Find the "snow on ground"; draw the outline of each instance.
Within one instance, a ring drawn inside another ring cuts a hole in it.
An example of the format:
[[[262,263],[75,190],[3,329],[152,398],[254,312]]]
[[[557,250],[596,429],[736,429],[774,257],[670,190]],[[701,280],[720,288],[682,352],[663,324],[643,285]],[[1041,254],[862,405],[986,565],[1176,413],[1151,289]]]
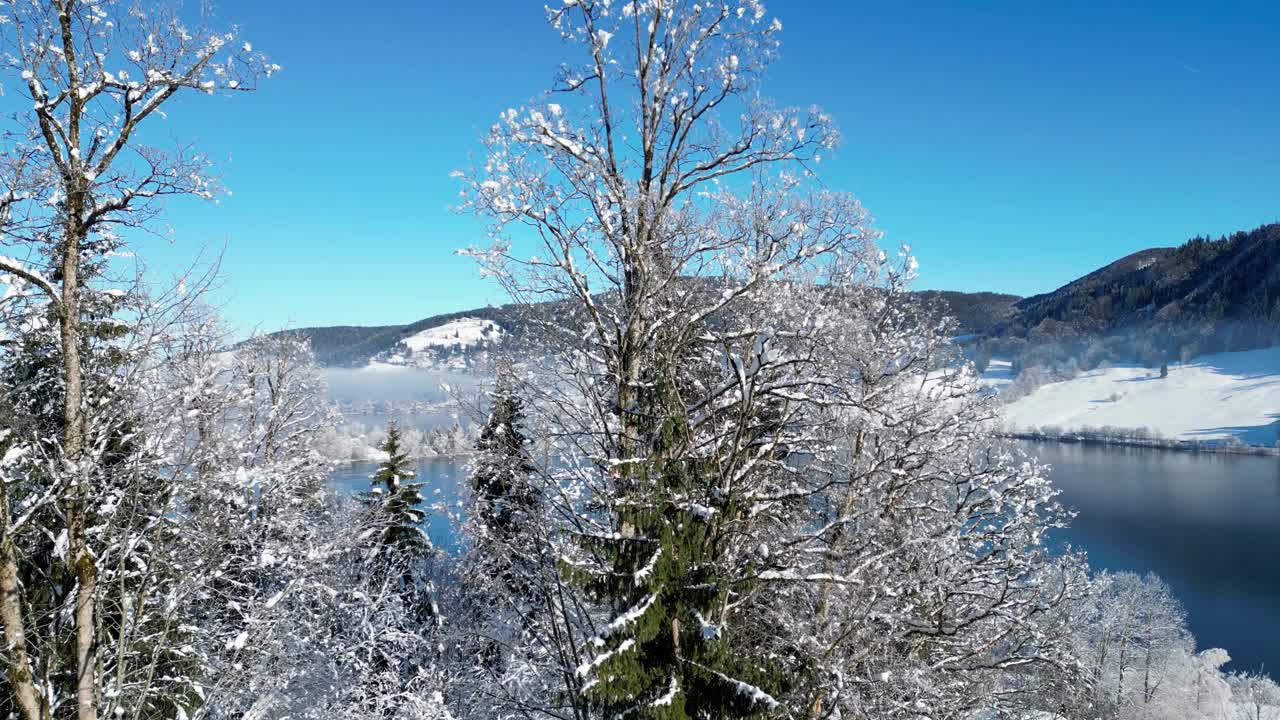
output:
[[[1235,439],[1246,444],[1270,446],[1280,441],[1280,347],[1245,352],[1225,353],[1198,357],[1186,365],[1170,365],[1168,378],[1159,378],[1159,370],[1125,366],[1089,371],[1072,380],[1047,384],[1006,406],[1003,414],[1013,431],[1055,425],[1067,432],[1085,427],[1150,428],[1167,438],[1194,441],[1217,441]],[[994,360],[987,375],[1009,374],[1008,364],[999,365]]]
[[[502,328],[492,321],[474,318],[461,318],[437,327],[421,331],[400,341],[412,352],[420,352],[429,348],[459,346],[468,347],[478,342],[498,340],[502,334]]]
[[[465,351],[475,346],[496,343],[504,334],[502,327],[492,321],[476,318],[461,318],[419,332],[402,339],[393,349],[372,359],[368,365],[370,370],[383,370],[399,367],[465,367],[465,362],[459,354],[449,354],[453,351]]]

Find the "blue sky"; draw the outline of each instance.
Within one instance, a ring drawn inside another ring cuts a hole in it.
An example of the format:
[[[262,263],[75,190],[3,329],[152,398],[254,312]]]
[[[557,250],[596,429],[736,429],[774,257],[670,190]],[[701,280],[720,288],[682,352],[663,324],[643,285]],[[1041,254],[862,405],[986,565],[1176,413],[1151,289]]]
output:
[[[775,2],[768,9],[784,22],[782,59],[771,69],[763,91],[785,104],[819,104],[835,116],[846,141],[824,168],[825,183],[860,195],[891,243],[910,242],[922,263],[920,288],[1044,292],[1131,251],[1280,221],[1280,7],[1276,3],[949,2]],[[227,317],[241,332],[313,325],[396,323],[505,300],[499,289],[481,280],[471,263],[452,252],[483,237],[483,222],[450,212],[458,187],[447,175],[479,151],[478,137],[500,111],[537,95],[547,86],[565,48],[543,22],[540,2],[497,0],[481,3],[222,0],[218,10],[286,69],[255,94],[229,98],[190,97],[171,109],[165,132],[196,142],[214,158],[232,195],[215,207],[194,201],[171,202],[166,215],[174,241],[145,240],[143,250],[156,270],[174,269],[204,246],[225,249],[223,305]]]

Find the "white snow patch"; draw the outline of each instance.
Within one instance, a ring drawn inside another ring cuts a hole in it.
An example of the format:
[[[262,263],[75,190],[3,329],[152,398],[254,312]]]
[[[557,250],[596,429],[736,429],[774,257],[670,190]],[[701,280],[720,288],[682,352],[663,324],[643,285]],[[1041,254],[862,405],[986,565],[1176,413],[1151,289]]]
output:
[[[672,675],[670,679],[669,687],[665,693],[650,704],[651,707],[661,707],[670,705],[673,701],[679,691],[679,685],[676,676]]]
[[[1086,427],[1149,428],[1170,439],[1197,441],[1218,441],[1234,439],[1247,444],[1273,446],[1280,438],[1280,347],[1203,356],[1184,365],[1170,364],[1167,378],[1160,378],[1159,370],[1128,366],[1088,371],[1071,380],[1047,384],[1004,407],[1006,424],[1015,431],[1054,425],[1068,432]],[[997,361],[992,361],[987,377],[998,371]]]
[[[640,619],[652,606],[657,599],[656,594],[650,594],[638,604],[622,614],[609,623],[601,634],[592,640],[596,646],[603,646],[604,639]]]
[[[603,653],[597,656],[591,660],[583,663],[575,670],[578,677],[585,677],[595,669],[607,662],[609,659],[618,654],[624,653],[632,649],[635,645],[634,639],[628,638],[621,643],[616,650]]]
[[[372,359],[367,367],[372,370],[381,370],[408,367],[434,368],[442,363],[442,357],[447,361],[449,356],[440,356],[437,352],[458,349],[462,350],[497,342],[504,336],[504,329],[494,321],[477,318],[461,318],[416,333],[400,340],[394,348]],[[460,362],[455,356],[453,361]]]
[[[503,329],[492,321],[474,318],[461,318],[437,327],[421,331],[401,341],[412,352],[420,352],[429,348],[462,346],[468,347],[479,342],[500,339]]]

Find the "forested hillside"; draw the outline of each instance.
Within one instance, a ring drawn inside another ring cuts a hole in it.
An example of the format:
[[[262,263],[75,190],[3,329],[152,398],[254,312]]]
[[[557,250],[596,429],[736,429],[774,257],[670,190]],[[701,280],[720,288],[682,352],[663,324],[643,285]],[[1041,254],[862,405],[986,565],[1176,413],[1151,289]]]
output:
[[[564,324],[573,314],[571,309],[551,302],[519,306],[484,307],[432,316],[405,325],[308,327],[277,332],[308,339],[319,363],[329,367],[361,367],[404,350],[404,343],[420,333],[468,319],[488,320],[503,330],[500,341],[506,348],[516,344],[529,345],[540,328],[549,322]],[[1018,296],[991,292],[968,293],[953,291],[926,290],[910,294],[935,310],[937,315],[944,314],[955,319],[955,332],[963,334],[981,333],[1012,317]],[[460,346],[438,354],[443,358],[466,358],[495,348],[497,342]]]
[[[982,333],[1013,317],[1020,297],[1016,295],[991,292],[974,292],[970,293],[955,291],[923,290],[914,294],[927,303],[938,303],[945,309],[945,313],[955,320],[957,332],[963,334],[977,334]]]
[[[1020,356],[1029,352],[1044,357],[1143,362],[1147,366],[1207,353],[1253,349],[1280,344],[1280,224],[1273,224],[1215,239],[1197,237],[1178,247],[1149,249],[1133,253],[1049,293],[1024,298],[996,292],[918,291],[912,295],[955,319],[955,333],[985,337],[998,352]],[[406,325],[312,327],[286,331],[309,339],[321,365],[356,368],[396,351],[398,344],[416,334],[466,318],[488,320],[502,327],[506,344],[527,336],[533,327],[557,314],[549,306],[510,306],[478,308],[432,316]],[[457,348],[455,354],[465,356],[484,347]]]
[[[301,328],[280,332],[309,339],[317,360],[322,366],[335,367],[356,367],[365,365],[379,355],[393,351],[400,342],[423,331],[442,326],[454,321],[466,318],[476,318],[491,321],[517,330],[522,324],[511,307],[499,308],[488,307],[432,316],[406,325],[368,326],[337,326]]]
[[[989,329],[989,336],[1005,339],[1005,348],[1052,345],[1081,347],[1101,340],[1115,359],[1132,359],[1151,365],[1206,353],[1248,350],[1280,344],[1280,224],[1273,224],[1215,239],[1197,236],[1179,247],[1148,249],[1128,256],[1053,291],[1019,301],[1011,318]]]

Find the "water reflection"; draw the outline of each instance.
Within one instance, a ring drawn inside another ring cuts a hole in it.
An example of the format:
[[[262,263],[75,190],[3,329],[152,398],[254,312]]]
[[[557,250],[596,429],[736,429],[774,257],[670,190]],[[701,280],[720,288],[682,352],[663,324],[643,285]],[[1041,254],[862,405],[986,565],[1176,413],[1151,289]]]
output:
[[[1232,668],[1280,667],[1280,507],[1280,462],[1274,458],[1205,454],[1053,443],[1026,443],[1026,449],[1053,466],[1052,479],[1062,491],[1063,502],[1079,511],[1072,528],[1060,534],[1059,540],[1087,550],[1093,567],[1158,573],[1170,584],[1186,607],[1192,629],[1201,647],[1222,646],[1233,656]]]

